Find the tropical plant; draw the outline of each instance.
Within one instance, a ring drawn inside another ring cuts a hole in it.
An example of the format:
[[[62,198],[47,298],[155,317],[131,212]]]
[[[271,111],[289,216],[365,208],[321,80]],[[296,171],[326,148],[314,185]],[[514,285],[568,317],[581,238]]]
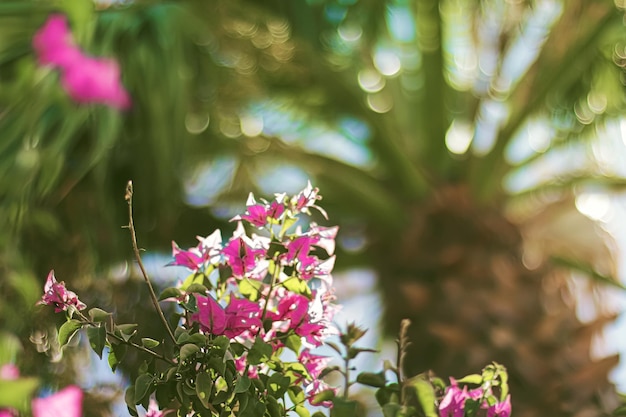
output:
[[[493,359],[508,366],[517,415],[597,415],[615,399],[608,372],[618,362],[615,356],[594,362],[590,352],[594,336],[612,316],[603,310],[594,322],[583,324],[577,317],[568,266],[602,279],[611,275],[611,253],[590,222],[573,208],[577,192],[623,186],[623,182],[583,155],[589,138],[601,136],[624,111],[624,44],[623,3],[606,1],[469,1],[461,0],[379,1],[256,1],[95,3],[90,1],[0,2],[0,174],[11,181],[0,181],[2,230],[2,267],[7,275],[2,294],[19,293],[17,284],[33,264],[40,277],[53,265],[62,276],[105,276],[109,266],[126,259],[124,235],[113,233],[125,221],[117,203],[120,187],[131,177],[142,191],[136,202],[138,217],[154,227],[139,240],[163,248],[170,239],[185,240],[199,222],[216,223],[221,216],[202,207],[227,204],[240,193],[265,187],[267,176],[311,175],[325,191],[327,209],[344,217],[343,230],[352,234],[360,249],[337,267],[365,265],[377,270],[385,307],[384,329],[394,335],[401,318],[411,317],[413,349],[407,364],[411,372],[431,368],[439,375],[462,375]],[[124,83],[134,105],[127,113],[100,106],[76,106],[59,85],[59,71],[38,65],[31,44],[33,35],[54,10],[68,15],[77,44],[90,53],[118,58]],[[564,168],[525,183],[528,176],[559,158],[566,160]],[[190,201],[184,187],[212,191],[203,201]],[[104,291],[110,285],[85,278],[80,285]],[[116,297],[135,297],[130,279]],[[25,329],[7,319],[1,326],[19,333]],[[24,311],[34,301],[31,291],[21,304]]]

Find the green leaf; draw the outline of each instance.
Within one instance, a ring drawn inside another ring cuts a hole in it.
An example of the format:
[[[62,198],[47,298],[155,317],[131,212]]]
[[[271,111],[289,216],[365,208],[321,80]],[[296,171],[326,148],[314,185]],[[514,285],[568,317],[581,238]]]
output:
[[[97,323],[102,322],[108,322],[109,318],[113,315],[110,313],[98,308],[93,308],[88,311],[89,316],[92,321]]]
[[[422,377],[416,377],[409,380],[410,385],[415,389],[415,392],[419,402],[424,412],[426,417],[437,417],[436,404],[436,399],[435,392],[430,382],[426,380]]]
[[[380,388],[386,386],[386,378],[384,372],[375,373],[367,372],[363,372],[358,375],[356,381],[361,384],[373,387]]]
[[[299,354],[302,344],[302,337],[296,334],[291,334],[286,338],[285,342],[285,346],[292,351],[297,354]]]
[[[278,236],[281,241],[287,231],[298,221],[297,217],[295,217],[290,216],[284,218],[282,226]]]
[[[383,414],[384,417],[399,417],[402,407],[400,404],[394,403],[389,403],[385,404],[382,408]],[[331,416],[333,416],[331,412]]]
[[[296,277],[290,277],[282,283],[285,289],[297,294],[305,296],[310,299],[311,297],[311,290],[309,286],[307,281],[301,279]]]
[[[230,341],[227,337],[222,335],[215,338],[212,343],[216,347],[218,347],[224,350],[228,349],[230,345]]]
[[[483,379],[482,375],[476,374],[472,374],[466,376],[462,378],[457,381],[458,383],[469,384],[475,384],[479,385],[483,383]]]
[[[330,389],[328,389],[320,392],[314,395],[311,402],[316,404],[320,403],[324,401],[329,401],[334,399],[336,395],[334,390]]]
[[[89,326],[87,329],[87,334],[91,347],[96,354],[102,359],[102,352],[106,343],[106,329],[103,324],[97,327]]]
[[[282,417],[283,413],[281,412],[281,408],[278,402],[274,396],[270,395],[269,394],[266,398],[266,402],[267,410],[270,416],[271,417]]]
[[[208,408],[210,404],[209,400],[213,383],[213,382],[209,374],[205,372],[201,372],[203,373],[198,374],[196,380],[196,393],[199,399],[205,408]]]
[[[208,294],[208,289],[203,284],[197,283],[192,283],[186,290],[187,293],[198,293],[204,295]]]
[[[185,291],[192,285],[195,284],[202,284],[205,277],[201,274],[196,273],[192,273],[187,277],[183,283],[180,288],[180,290]]]
[[[154,379],[152,375],[148,374],[142,374],[136,379],[134,387],[135,387],[134,392],[134,397],[133,399],[135,404],[140,404],[147,395],[151,392],[151,388],[153,388],[153,383]]]
[[[340,340],[344,346],[350,347],[357,341],[363,337],[366,334],[367,330],[362,329],[354,323],[349,323],[346,331],[340,335]]]
[[[342,355],[342,350],[336,343],[332,342],[328,341],[330,342],[325,342],[325,344],[331,348],[340,355]]]
[[[294,404],[298,404],[303,403],[306,399],[305,394],[301,387],[293,385],[288,388],[287,392],[289,397]]]
[[[71,319],[63,324],[60,328],[58,337],[59,343],[61,348],[67,345],[71,339],[82,326],[81,322],[75,319]]]
[[[182,296],[183,292],[179,289],[175,287],[168,287],[161,292],[159,296],[159,301],[161,301],[170,298],[178,298]]]
[[[27,411],[32,396],[39,384],[39,380],[37,378],[29,377],[27,378],[20,378],[13,380],[4,380],[0,379],[0,408],[12,408],[21,411]]]
[[[269,394],[279,398],[283,397],[289,387],[291,383],[291,379],[279,373],[273,373],[270,377],[266,383],[266,386]]]
[[[129,413],[133,416],[138,416],[135,400],[134,401],[135,395],[135,387],[132,385],[126,389],[125,394],[125,402],[127,406]]]
[[[319,376],[320,379],[324,378],[324,377],[332,372],[337,371],[341,372],[342,370],[343,369],[339,366],[335,365],[333,366],[327,367],[323,370],[322,371]]]
[[[248,353],[248,363],[252,365],[256,365],[266,361],[270,358],[273,352],[272,346],[264,342],[259,338],[257,338]]]
[[[355,401],[349,400],[340,397],[336,397],[332,400],[333,406],[330,413],[331,417],[352,417],[357,415],[357,404]]]
[[[150,338],[144,337],[145,338],[141,338],[142,344],[145,347],[149,349],[155,348],[156,347],[160,345],[160,342],[156,340]]]
[[[301,405],[297,405],[294,410],[297,414],[300,417],[310,417],[310,411],[305,407]]]
[[[239,393],[247,392],[251,384],[250,378],[244,375],[245,376],[240,376],[237,380],[234,389],[235,394]]]
[[[115,326],[115,332],[118,336],[122,337],[124,341],[128,342],[137,331],[138,324],[120,324]]]
[[[348,356],[347,354],[348,359],[353,359],[357,357],[360,353],[367,352],[375,353],[379,351],[372,349],[366,348],[350,347],[348,350]]]
[[[239,281],[239,290],[243,296],[247,298],[252,301],[257,301],[261,296],[261,291],[264,285],[261,281],[246,279],[242,279],[244,280]]]
[[[180,353],[180,357],[181,361],[183,361],[191,357],[195,356],[196,353],[200,352],[200,348],[197,345],[193,344],[186,344],[181,348]]]

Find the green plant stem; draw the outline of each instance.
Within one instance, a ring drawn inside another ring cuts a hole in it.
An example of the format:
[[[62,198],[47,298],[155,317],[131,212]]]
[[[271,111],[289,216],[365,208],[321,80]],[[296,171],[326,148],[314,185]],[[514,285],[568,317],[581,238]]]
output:
[[[347,355],[344,357],[345,373],[344,371],[345,383],[343,398],[347,399],[349,398],[350,378],[350,371],[349,364],[350,360]]]
[[[136,234],[134,226],[132,206],[133,188],[132,181],[129,181],[126,188],[125,198],[128,203],[129,219],[128,227],[130,231],[134,253],[143,277],[149,289],[152,302],[170,338],[174,344],[177,344],[176,339],[168,323],[160,306],[157,298],[142,261],[137,243]]]

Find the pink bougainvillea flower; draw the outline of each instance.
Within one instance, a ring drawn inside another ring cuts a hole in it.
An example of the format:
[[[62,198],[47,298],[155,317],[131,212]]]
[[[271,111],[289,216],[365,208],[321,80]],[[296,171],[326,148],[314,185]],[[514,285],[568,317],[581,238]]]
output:
[[[33,47],[41,64],[48,65],[61,70],[61,84],[71,98],[75,101],[82,104],[97,103],[120,109],[128,109],[131,105],[131,100],[129,95],[122,85],[120,79],[120,70],[117,61],[111,59],[90,57],[83,53],[75,44],[65,16],[58,14],[52,14],[43,26],[38,30],[33,39]]]
[[[289,321],[289,326],[286,330],[294,328],[302,322],[306,317],[309,305],[309,301],[305,296],[292,293],[286,293],[286,295],[280,299],[275,312],[269,311],[266,312],[266,316],[274,321]]]
[[[243,334],[245,332],[260,328],[262,324],[260,319],[261,313],[261,309],[258,304],[246,299],[241,299],[233,297],[225,310],[226,316],[226,328],[223,334],[229,338],[233,338]]]
[[[265,227],[269,223],[275,225],[285,211],[285,206],[281,201],[275,200],[269,205],[264,199],[262,203],[257,203],[252,193],[250,193],[246,203],[247,209],[245,213],[232,218],[231,221],[240,220],[244,220],[259,228]]]
[[[6,364],[1,367],[0,368],[0,379],[9,380],[13,380],[19,378],[20,375],[19,370],[14,364]]]
[[[317,243],[318,239],[314,237],[303,235],[304,236],[299,236],[292,240],[287,243],[287,252],[285,256],[285,260],[287,264],[291,264],[292,262],[297,261],[307,263],[310,257],[309,253],[313,244]]]
[[[131,104],[130,96],[120,83],[120,71],[118,63],[112,59],[100,58],[95,58],[82,55],[73,61],[71,65],[67,66],[63,72],[61,81],[64,88],[67,92],[76,102],[84,104],[95,103],[103,104],[118,109],[128,109]]]
[[[70,306],[74,306],[77,310],[82,310],[86,308],[86,305],[80,301],[75,293],[66,289],[64,281],[57,282],[54,274],[54,270],[51,270],[48,275],[44,288],[44,294],[41,300],[37,302],[37,305],[51,305],[55,307],[55,312],[67,310]]]
[[[199,323],[203,331],[205,331],[215,335],[223,335],[226,328],[226,313],[220,304],[211,296],[203,296],[195,293],[196,301],[197,299],[198,312],[191,315],[191,320]]]
[[[487,409],[487,417],[510,417],[511,413],[511,406],[510,395],[508,395],[505,400],[505,401],[497,403],[489,407],[486,403],[481,407]]]
[[[265,256],[267,252],[267,248],[263,247],[266,243],[260,239],[251,239],[246,236],[241,222],[239,222],[237,229],[230,240],[224,248],[222,252],[226,259],[226,261],[231,268],[234,276],[238,278],[249,276],[251,272],[257,270],[257,264],[259,259]]]
[[[255,204],[248,207],[245,214],[240,216],[242,219],[247,221],[257,227],[262,227],[266,225],[267,221],[267,217],[268,211],[264,204]]]
[[[37,54],[40,64],[64,69],[70,67],[81,56],[81,52],[75,45],[65,16],[60,14],[52,14],[42,27],[38,30],[33,39],[33,46]]]
[[[320,226],[315,223],[311,223],[308,235],[316,238],[315,246],[323,248],[329,255],[333,255],[335,248],[335,239],[338,232],[338,226],[328,227],[324,227]]]
[[[82,417],[82,402],[83,392],[78,386],[69,386],[64,389],[50,396],[42,398],[37,398],[32,401],[32,412],[34,417]]]
[[[309,349],[304,349],[299,356],[299,362],[303,364],[307,370],[308,373],[311,380],[316,380],[332,359],[331,357],[324,356],[312,354]]]
[[[450,386],[446,388],[444,397],[439,405],[439,417],[464,417],[465,404],[467,400],[479,400],[483,395],[483,391],[480,387],[469,391],[466,385],[462,390],[459,386],[457,382],[454,378],[450,378],[451,384]]]
[[[222,240],[221,231],[217,228],[212,234],[206,237],[196,236],[199,241],[199,247],[206,261],[213,265],[217,265],[221,262]]]
[[[269,209],[268,207],[267,212],[267,216],[270,220],[277,221],[280,219],[285,211],[285,207],[282,201],[278,201],[278,199],[275,200],[270,203]]]
[[[245,353],[240,357],[234,360],[236,371],[243,375],[244,375],[247,370],[247,376],[252,379],[257,379],[259,376],[259,365],[249,365],[247,359],[247,353]]]
[[[466,389],[462,390],[456,385],[452,385],[447,388],[443,398],[439,405],[439,417],[464,417],[465,402],[469,397]]]
[[[338,388],[333,388],[328,385],[323,381],[319,379],[316,379],[310,384],[305,388],[305,394],[307,399],[312,406],[321,406],[331,408],[333,404],[330,400],[326,401],[316,402],[314,398],[315,395],[324,391],[331,390],[335,392],[335,395],[338,391]]]
[[[308,207],[312,207],[318,199],[322,197],[318,196],[319,188],[313,188],[309,180],[306,187],[299,193],[293,197],[291,203],[294,211],[297,212],[306,210]]]
[[[150,398],[148,408],[146,411],[145,417],[163,417],[170,413],[174,412],[176,410],[168,409],[164,410],[160,410],[157,402],[154,398]]]
[[[167,265],[170,266],[182,266],[187,268],[194,272],[201,268],[203,261],[203,256],[201,252],[198,248],[191,248],[188,250],[183,250],[172,240],[172,252],[174,260]]]
[[[233,217],[230,221],[240,220],[244,220],[257,227],[260,228],[266,225],[267,221],[268,209],[264,204],[257,204],[253,194],[251,192],[246,203],[247,209],[244,214]]]

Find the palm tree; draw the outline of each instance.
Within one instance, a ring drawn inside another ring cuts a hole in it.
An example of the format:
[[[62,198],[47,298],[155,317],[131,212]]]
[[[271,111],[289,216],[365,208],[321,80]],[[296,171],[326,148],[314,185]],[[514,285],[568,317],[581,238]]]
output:
[[[226,204],[247,191],[265,189],[269,172],[306,172],[324,192],[326,208],[341,219],[344,231],[367,243],[359,253],[345,252],[343,266],[366,265],[376,269],[385,307],[384,329],[393,335],[403,317],[412,318],[413,350],[407,365],[411,373],[432,369],[439,375],[463,375],[496,360],[509,367],[516,415],[601,415],[616,399],[608,375],[618,357],[593,361],[590,351],[595,335],[613,316],[603,310],[592,323],[580,323],[567,266],[601,279],[611,275],[612,255],[595,232],[581,240],[573,231],[593,231],[593,224],[574,209],[575,193],[593,187],[621,187],[623,183],[592,164],[565,168],[520,190],[519,176],[557,156],[564,158],[581,149],[598,126],[607,126],[623,114],[623,13],[610,1],[471,2],[466,0],[281,2],[141,2],[94,11],[83,2],[66,6],[78,41],[94,54],[117,56],[135,107],[126,115],[101,107],[76,107],[64,96],[54,72],[36,67],[30,48],[31,35],[51,11],[39,2],[0,2],[1,39],[10,39],[0,53],[0,97],[1,173],[16,180],[2,182],[1,218],[8,219],[13,233],[0,243],[6,260],[32,264],[40,277],[53,266],[67,275],[103,276],[105,267],[128,257],[126,237],[116,229],[125,222],[120,190],[130,177],[138,188],[137,217],[150,226],[139,239],[148,248],[165,248],[170,239],[185,240],[220,221],[201,205]],[[226,178],[219,194],[203,202],[184,202],[189,178],[204,172]],[[532,142],[522,160],[511,150],[522,145],[530,130]],[[104,289],[96,280],[83,280],[79,286]],[[567,226],[538,234],[559,219]],[[554,245],[558,231],[570,234]],[[16,266],[3,260],[3,269],[14,271]],[[329,137],[329,132],[343,129],[345,135]],[[590,249],[576,243],[600,242]]]

